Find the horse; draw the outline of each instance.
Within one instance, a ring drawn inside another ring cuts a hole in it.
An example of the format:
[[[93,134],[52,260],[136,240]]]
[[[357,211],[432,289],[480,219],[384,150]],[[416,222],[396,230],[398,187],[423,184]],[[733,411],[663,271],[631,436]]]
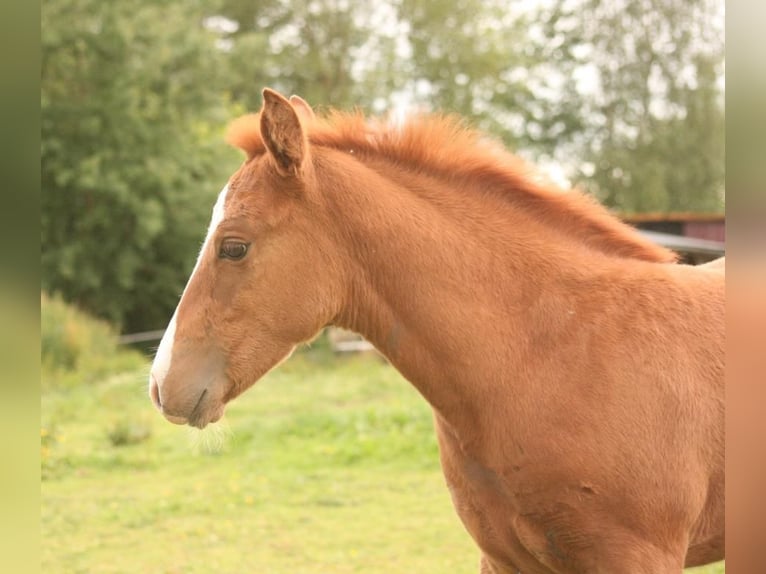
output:
[[[452,115],[421,114],[398,123],[330,110],[319,115],[299,96],[287,97],[266,88],[261,111],[233,121],[227,139],[247,156],[218,196],[199,257],[158,348],[149,377],[150,398],[169,422],[202,427],[221,418],[226,405],[328,325],[353,330],[368,339],[432,406],[442,468],[456,512],[480,550],[481,573],[666,573],[724,558],[724,265],[697,268],[677,263],[675,254],[650,242],[583,192],[559,189],[497,143]]]

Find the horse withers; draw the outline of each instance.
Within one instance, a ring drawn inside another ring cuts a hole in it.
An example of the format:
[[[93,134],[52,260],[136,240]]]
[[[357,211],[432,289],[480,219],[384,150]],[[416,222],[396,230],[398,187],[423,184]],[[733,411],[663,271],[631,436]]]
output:
[[[332,324],[363,334],[416,387],[433,408],[442,466],[457,513],[481,550],[482,573],[662,573],[721,559],[724,554],[724,265],[697,268],[676,264],[674,254],[649,242],[582,193],[547,186],[519,160],[451,116],[419,116],[397,125],[334,112],[320,119],[301,98],[285,98],[267,88],[261,112],[235,121],[228,139],[248,156],[220,193],[199,258],[159,347],[150,376],[150,395],[169,421],[201,427],[220,418],[226,405],[323,328]]]

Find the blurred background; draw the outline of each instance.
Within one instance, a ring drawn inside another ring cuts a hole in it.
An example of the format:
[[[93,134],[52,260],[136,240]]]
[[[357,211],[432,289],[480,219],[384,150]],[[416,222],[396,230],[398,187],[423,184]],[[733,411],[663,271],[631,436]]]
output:
[[[216,195],[242,158],[221,142],[226,123],[243,112],[259,110],[262,86],[300,95],[317,107],[360,108],[374,114],[437,110],[458,113],[505,141],[512,150],[535,161],[556,182],[581,186],[622,214],[651,213],[722,214],[724,202],[724,5],[722,0],[544,0],[520,2],[466,0],[284,1],[143,1],[49,0],[42,9],[42,287],[130,332],[164,327],[194,262]]]
[[[302,96],[317,108],[363,109],[367,114],[404,116],[425,111],[456,112],[535,164],[556,183],[589,191],[628,221],[650,232],[675,235],[674,246],[693,262],[720,254],[724,238],[724,0],[535,0],[511,2],[468,0],[303,0],[293,1],[49,0],[42,5],[41,156],[41,442],[43,563],[45,572],[238,572],[475,571],[478,557],[453,512],[441,477],[428,407],[393,370],[373,354],[339,352],[365,348],[325,336],[231,405],[225,425],[200,437],[161,421],[144,394],[148,356],[172,313],[195,260],[218,192],[243,158],[222,142],[227,122],[259,107],[263,86]]]

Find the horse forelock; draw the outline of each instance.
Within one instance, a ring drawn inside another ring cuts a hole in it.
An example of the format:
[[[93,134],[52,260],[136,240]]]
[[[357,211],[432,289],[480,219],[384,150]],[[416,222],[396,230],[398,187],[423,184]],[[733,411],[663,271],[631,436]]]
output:
[[[260,123],[259,114],[247,114],[236,119],[229,124],[226,135],[226,139],[229,144],[242,150],[250,158],[264,153],[266,149],[260,134]]]
[[[579,236],[588,246],[604,253],[655,262],[671,262],[676,260],[675,254],[643,237],[632,227],[622,222],[590,196],[576,190],[563,190],[544,178],[525,161],[507,151],[499,141],[467,126],[463,120],[454,115],[425,114],[413,116],[402,122],[366,117],[359,111],[347,113],[331,110],[326,116],[301,120],[310,144],[355,153],[359,158],[368,153],[384,158],[399,166],[454,179],[462,177],[476,182],[475,189],[503,189],[503,195],[517,207],[550,222],[553,227],[570,235]],[[249,114],[232,121],[227,132],[227,141],[253,158],[267,152],[260,133],[260,114]]]

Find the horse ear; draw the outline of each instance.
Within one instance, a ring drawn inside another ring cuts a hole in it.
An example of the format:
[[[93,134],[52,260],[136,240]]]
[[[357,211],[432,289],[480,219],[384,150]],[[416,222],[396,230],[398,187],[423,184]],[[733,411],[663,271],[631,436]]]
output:
[[[305,100],[299,96],[295,95],[291,95],[289,98],[289,102],[291,103],[298,114],[303,120],[312,121],[316,118],[313,110],[309,104]]]
[[[283,175],[299,175],[308,154],[308,144],[297,112],[288,100],[278,93],[266,87],[263,91],[263,107],[260,114],[260,130],[262,139],[270,154],[274,159],[277,167]]]

